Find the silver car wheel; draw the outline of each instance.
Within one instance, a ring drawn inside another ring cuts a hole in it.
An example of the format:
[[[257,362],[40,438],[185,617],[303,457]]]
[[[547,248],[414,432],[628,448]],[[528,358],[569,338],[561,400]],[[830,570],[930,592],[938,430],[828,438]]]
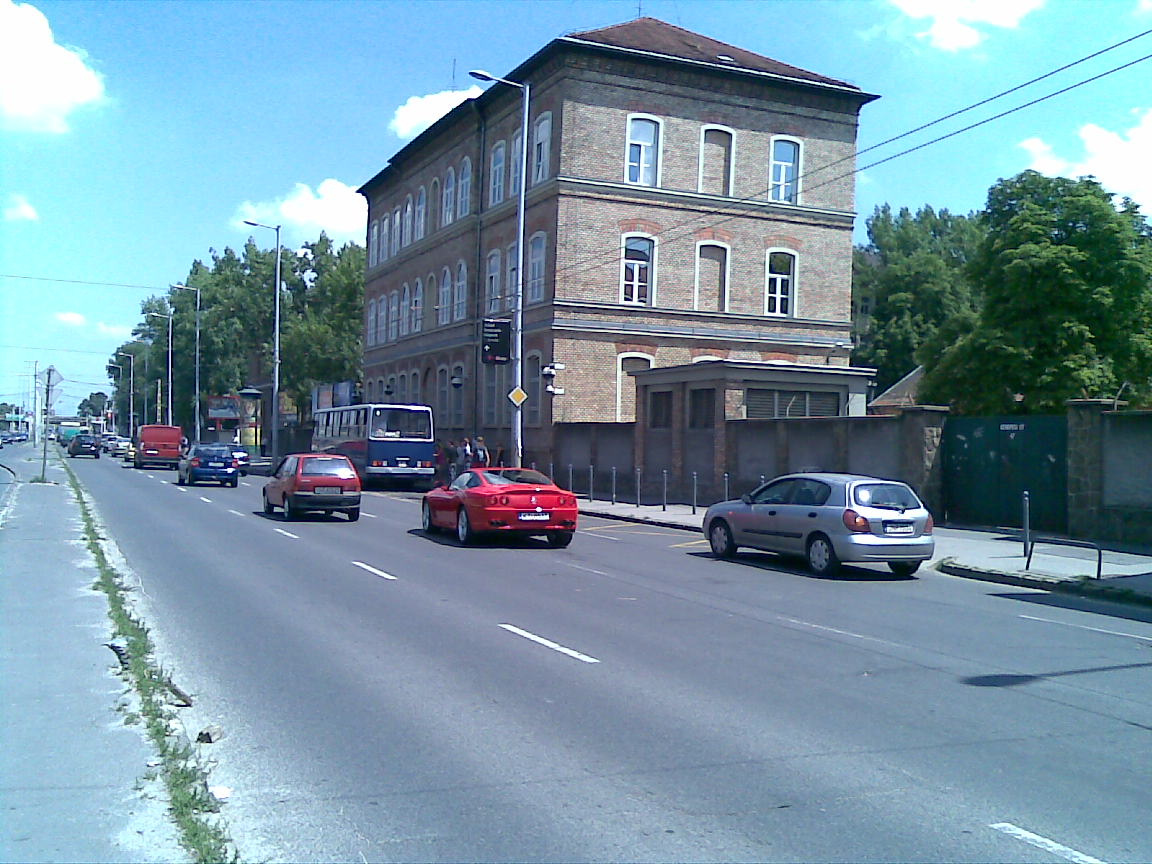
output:
[[[723,520],[717,520],[712,525],[709,532],[709,540],[712,553],[716,558],[724,558],[731,557],[736,550],[729,527]]]
[[[809,540],[808,551],[808,562],[810,568],[816,576],[832,576],[839,570],[840,564],[833,547],[828,539],[820,534]]]

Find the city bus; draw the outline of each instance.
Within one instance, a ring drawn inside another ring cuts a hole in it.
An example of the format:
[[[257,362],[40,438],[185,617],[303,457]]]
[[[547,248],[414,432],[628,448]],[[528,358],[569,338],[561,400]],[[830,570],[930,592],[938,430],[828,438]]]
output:
[[[431,485],[435,472],[433,411],[428,405],[373,403],[319,409],[314,412],[313,451],[346,455],[353,464],[362,480],[399,481],[412,485]]]

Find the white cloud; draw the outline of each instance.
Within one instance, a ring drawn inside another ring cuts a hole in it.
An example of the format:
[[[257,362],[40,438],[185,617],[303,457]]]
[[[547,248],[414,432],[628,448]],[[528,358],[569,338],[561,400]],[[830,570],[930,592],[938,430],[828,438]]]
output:
[[[1094,176],[1110,192],[1132,198],[1144,212],[1152,211],[1152,172],[1148,167],[1148,154],[1152,153],[1152,108],[1135,111],[1136,123],[1131,129],[1116,132],[1094,124],[1082,126],[1078,133],[1083,145],[1083,156],[1079,161],[1059,156],[1049,144],[1039,138],[1029,138],[1018,145],[1032,156],[1032,160],[1028,167],[1045,174],[1071,177]]]
[[[892,5],[911,18],[930,20],[928,29],[915,35],[922,39],[926,39],[935,47],[952,52],[974,47],[984,39],[988,27],[1015,29],[1026,15],[1042,7],[1047,0],[888,0]]]
[[[60,312],[55,315],[56,320],[67,325],[79,327],[85,326],[87,322],[85,316],[79,313],[73,312]]]
[[[132,335],[132,327],[121,325],[111,325],[100,321],[96,325],[97,331],[102,335],[126,340]]]
[[[315,191],[307,184],[297,183],[287,195],[270,202],[243,202],[237,209],[234,225],[241,230],[252,231],[251,227],[243,224],[245,219],[271,225],[282,225],[282,243],[315,241],[323,230],[338,246],[351,240],[363,245],[367,215],[367,203],[355,188],[330,178],[321,182]],[[262,238],[259,245],[271,246]]]
[[[462,102],[480,95],[484,91],[478,86],[474,85],[466,90],[460,91],[451,90],[422,96],[412,96],[401,106],[397,108],[388,126],[402,140],[409,140],[415,137]]]
[[[101,76],[88,65],[83,50],[57,44],[45,15],[30,4],[19,4],[11,0],[0,0],[0,125],[12,131],[62,133],[69,132],[68,116],[82,106],[101,102],[104,98],[104,84]]]
[[[38,221],[40,216],[24,194],[14,193],[9,196],[8,203],[3,212],[3,221],[8,222],[31,221]]]

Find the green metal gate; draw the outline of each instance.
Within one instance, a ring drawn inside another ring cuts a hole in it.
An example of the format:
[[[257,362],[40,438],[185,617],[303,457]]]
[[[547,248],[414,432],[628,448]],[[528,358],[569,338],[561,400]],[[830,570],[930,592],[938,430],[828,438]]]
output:
[[[1067,421],[1064,415],[1053,416],[957,417],[947,419],[943,435],[943,475],[945,518],[947,523],[1022,528],[1022,492],[1029,491],[1031,528],[1056,533],[1067,533]]]

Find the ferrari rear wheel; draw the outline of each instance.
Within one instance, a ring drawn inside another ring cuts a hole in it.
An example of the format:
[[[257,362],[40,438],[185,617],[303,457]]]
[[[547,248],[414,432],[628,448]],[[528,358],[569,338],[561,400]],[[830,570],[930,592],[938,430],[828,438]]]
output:
[[[457,538],[462,545],[469,545],[475,540],[475,533],[471,527],[466,508],[462,507],[458,512],[457,521]]]
[[[575,532],[571,531],[552,531],[547,534],[547,541],[550,546],[554,548],[565,548],[571,544]]]

